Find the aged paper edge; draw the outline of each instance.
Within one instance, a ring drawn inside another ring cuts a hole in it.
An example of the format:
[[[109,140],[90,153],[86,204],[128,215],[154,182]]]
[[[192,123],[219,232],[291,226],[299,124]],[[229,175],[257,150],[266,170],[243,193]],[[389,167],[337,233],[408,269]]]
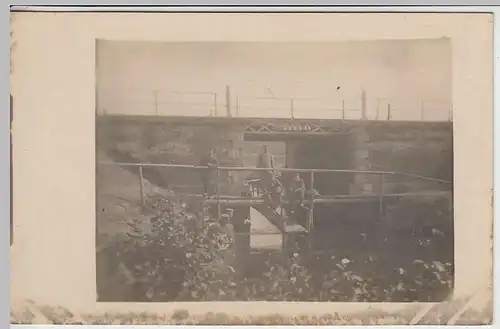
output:
[[[369,325],[377,324],[392,325],[488,325],[492,324],[493,309],[492,292],[491,288],[486,291],[477,293],[470,296],[452,299],[439,303],[416,303],[395,312],[389,312],[373,307],[365,311],[349,313],[341,312],[336,312],[314,315],[300,315],[292,316],[270,312],[266,314],[251,316],[236,316],[225,313],[190,314],[188,310],[180,308],[169,314],[165,314],[149,312],[108,312],[88,314],[79,314],[60,306],[40,305],[30,300],[17,303],[11,311],[11,324],[118,324],[122,325],[155,324],[159,325],[166,324],[237,325],[241,324],[256,325]]]
[[[94,323],[119,324],[140,324],[144,323],[173,324],[191,323],[210,324],[377,324],[389,324],[391,319],[396,318],[394,324],[456,324],[460,323],[467,324],[491,324],[492,318],[492,291],[475,295],[464,298],[450,298],[449,301],[435,304],[416,303],[398,311],[394,314],[373,308],[373,314],[366,310],[359,313],[342,314],[338,313],[315,316],[289,316],[274,314],[245,317],[234,316],[224,313],[206,313],[202,315],[192,315],[186,310],[180,309],[170,314],[123,312],[113,312],[102,314],[75,314],[61,306],[51,306],[38,304],[29,300],[18,303],[13,303],[11,313],[11,323],[62,324],[75,324],[79,323],[86,324]],[[482,305],[483,312],[472,311],[471,304],[477,298]],[[18,317],[20,312],[24,314],[30,313],[34,316],[29,320]],[[443,317],[443,312],[449,312],[452,316]],[[98,317],[103,317],[104,322],[100,322]],[[398,322],[397,318],[403,318],[402,322]],[[408,316],[403,316],[403,313],[408,313]]]

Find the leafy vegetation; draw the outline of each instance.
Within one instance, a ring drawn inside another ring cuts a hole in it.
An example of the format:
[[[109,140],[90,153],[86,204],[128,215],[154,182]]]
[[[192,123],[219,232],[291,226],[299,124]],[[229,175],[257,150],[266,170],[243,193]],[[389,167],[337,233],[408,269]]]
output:
[[[191,205],[174,200],[152,198],[148,207],[150,214],[150,229],[141,229],[131,224],[128,239],[112,247],[117,253],[109,253],[119,260],[113,281],[120,282],[121,290],[128,291],[128,301],[230,301],[234,300],[301,301],[436,301],[444,299],[451,291],[453,284],[453,264],[436,261],[414,260],[410,267],[389,269],[372,255],[351,259],[328,253],[313,255],[299,249],[288,255],[278,252],[250,255],[251,259],[243,260],[255,264],[253,276],[245,275],[238,269],[241,262],[235,254],[233,230],[229,220],[230,214],[225,214],[222,221],[216,221],[208,215],[206,209],[197,211]],[[113,300],[112,296],[100,296],[102,300]]]

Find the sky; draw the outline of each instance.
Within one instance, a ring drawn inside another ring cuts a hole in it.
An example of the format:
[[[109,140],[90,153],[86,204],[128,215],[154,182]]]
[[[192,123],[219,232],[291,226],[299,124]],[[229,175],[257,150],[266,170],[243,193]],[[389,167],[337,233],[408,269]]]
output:
[[[344,114],[345,118],[358,118],[361,114],[361,96],[364,89],[368,118],[375,118],[378,110],[379,118],[386,117],[389,102],[393,118],[412,120],[446,120],[451,107],[452,91],[452,61],[450,40],[444,38],[427,40],[399,40],[377,41],[269,43],[259,42],[144,42],[98,40],[96,64],[98,111],[117,114],[203,115],[226,115],[226,92],[229,87],[231,115],[235,116],[268,117],[290,117],[293,106],[294,117],[337,118]]]

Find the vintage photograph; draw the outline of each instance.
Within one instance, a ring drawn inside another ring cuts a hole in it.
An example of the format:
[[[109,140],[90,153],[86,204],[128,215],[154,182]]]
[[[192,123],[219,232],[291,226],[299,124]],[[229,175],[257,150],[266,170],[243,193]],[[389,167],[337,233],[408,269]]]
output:
[[[166,42],[97,40],[96,45],[96,284],[97,302],[262,301],[339,302],[441,302],[453,292],[454,283],[452,52],[450,38],[430,39],[326,42]]]

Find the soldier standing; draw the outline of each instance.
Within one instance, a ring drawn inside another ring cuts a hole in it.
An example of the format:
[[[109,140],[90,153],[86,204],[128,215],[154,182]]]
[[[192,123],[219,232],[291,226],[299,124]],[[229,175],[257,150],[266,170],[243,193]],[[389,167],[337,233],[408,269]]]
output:
[[[290,196],[290,204],[292,211],[294,211],[297,204],[298,203],[302,208],[304,204],[305,194],[306,189],[304,180],[301,177],[299,173],[296,173],[292,182],[291,181]]]
[[[214,176],[216,172],[216,169],[219,165],[218,159],[217,159],[214,148],[210,148],[208,154],[202,157],[200,162],[200,166],[209,167],[207,168],[201,168],[201,177],[203,185],[204,191],[204,197],[208,197],[214,194],[215,190],[214,186]]]
[[[234,141],[230,139],[229,143],[229,147],[226,151],[226,156],[229,160],[230,164],[230,166],[235,167],[239,166],[238,159],[237,151],[234,146]],[[236,184],[236,173],[229,170],[227,176],[229,184],[232,185]]]
[[[273,209],[273,210],[279,207],[282,207],[284,192],[284,188],[282,184],[279,179],[275,176],[273,176],[272,181],[271,188],[266,194],[269,203]]]
[[[271,187],[273,181],[274,173],[272,169],[274,168],[274,157],[268,151],[267,145],[264,145],[261,152],[258,157],[257,168],[272,168],[267,171],[262,171],[261,174],[262,184],[264,191],[268,191]]]

